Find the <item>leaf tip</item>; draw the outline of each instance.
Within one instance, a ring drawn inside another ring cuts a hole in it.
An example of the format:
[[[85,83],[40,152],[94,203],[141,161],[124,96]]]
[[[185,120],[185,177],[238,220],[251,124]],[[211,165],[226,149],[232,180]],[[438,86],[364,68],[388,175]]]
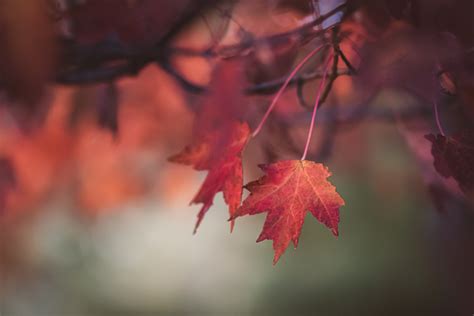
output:
[[[199,227],[204,217],[204,215],[201,211],[197,216],[198,218],[195,225],[193,232],[193,236],[194,235],[196,234]]]
[[[262,232],[257,239],[256,242],[257,243],[261,242],[267,239],[266,235],[265,237],[263,230]]]
[[[275,253],[273,260],[273,266],[275,266],[278,262],[281,256],[281,254]]]
[[[230,232],[232,235],[235,225],[235,220],[233,219],[229,219],[230,223]]]

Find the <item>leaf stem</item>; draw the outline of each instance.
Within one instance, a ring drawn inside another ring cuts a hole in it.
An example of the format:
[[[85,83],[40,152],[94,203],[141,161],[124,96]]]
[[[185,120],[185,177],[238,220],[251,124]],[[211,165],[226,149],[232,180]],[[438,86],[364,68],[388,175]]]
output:
[[[314,127],[316,115],[319,104],[324,86],[326,81],[327,75],[330,67],[330,63],[333,58],[334,58],[334,54],[331,54],[328,58],[325,64],[325,68],[323,77],[320,83],[318,90],[312,115],[312,117],[305,147],[303,155],[301,159],[301,160],[305,160],[308,152]]]
[[[257,127],[252,134],[252,137],[256,137],[258,135],[269,116],[272,111],[276,105],[277,102],[286,88],[288,86],[292,79],[302,67],[306,64],[308,60],[316,54],[323,48],[328,44],[323,44],[313,50],[302,59],[292,71],[276,94],[258,126]]]
[[[445,133],[443,128],[441,122],[438,109],[438,104],[436,100],[433,100],[433,105],[435,117],[436,122],[439,133],[443,136],[445,136]]]

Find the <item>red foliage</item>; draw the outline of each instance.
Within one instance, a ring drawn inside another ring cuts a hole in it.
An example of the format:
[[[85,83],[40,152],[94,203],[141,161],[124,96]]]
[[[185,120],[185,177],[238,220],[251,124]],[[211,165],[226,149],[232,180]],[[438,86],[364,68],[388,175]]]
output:
[[[193,166],[197,170],[210,170],[204,182],[199,191],[192,201],[192,203],[200,203],[204,204],[199,213],[195,228],[195,233],[206,213],[212,205],[214,197],[218,192],[223,191],[224,198],[229,207],[229,214],[232,217],[240,204],[242,196],[243,173],[242,166],[242,152],[249,139],[250,133],[250,129],[246,123],[232,122],[231,134],[227,135],[213,132],[205,132],[192,145],[188,146],[180,153],[170,158],[170,161]],[[231,228],[234,226],[232,221]]]
[[[427,139],[432,142],[432,152],[434,159],[434,165],[437,171],[443,176],[447,178],[452,177],[458,182],[460,188],[466,195],[471,196],[474,192],[474,135],[470,132],[466,132],[451,136],[436,135],[431,134],[426,136]]]
[[[195,136],[192,145],[188,146],[180,153],[169,159],[174,162],[193,166],[197,170],[210,170],[201,188],[191,203],[200,203],[204,204],[198,215],[195,232],[213,202],[214,196],[222,190],[226,202],[229,207],[229,213],[231,217],[241,203],[243,178],[242,163],[242,152],[250,138],[250,129],[247,123],[242,123],[237,119],[242,111],[244,102],[241,91],[242,74],[239,61],[228,61],[218,66],[215,72],[213,80],[213,89],[203,101],[195,121]]]
[[[142,194],[148,180],[139,185],[128,175],[128,166],[118,155],[159,141],[160,135],[170,143],[185,134],[181,126],[170,126],[178,115],[182,126],[184,119],[175,106],[188,100],[196,113],[191,144],[169,160],[209,172],[192,203],[203,203],[196,225],[197,229],[218,192],[222,192],[232,221],[240,216],[269,212],[259,240],[272,239],[276,263],[291,241],[297,245],[306,212],[310,212],[337,235],[340,207],[345,203],[327,180],[330,174],[326,167],[315,162],[289,160],[263,165],[266,176],[245,186],[252,192],[241,207],[243,174],[242,153],[249,141],[259,133],[263,124],[270,121],[276,131],[261,142],[267,149],[267,160],[273,162],[279,158],[268,139],[280,141],[294,153],[300,150],[297,132],[310,126],[304,158],[310,145],[314,123],[319,120],[324,124],[314,157],[323,160],[331,151],[333,139],[340,125],[357,123],[370,115],[381,120],[402,122],[411,115],[430,126],[419,135],[431,133],[433,117],[443,135],[442,122],[446,122],[447,135],[451,126],[473,126],[474,77],[472,0],[445,1],[383,0],[326,1],[335,6],[330,12],[320,12],[324,6],[318,1],[231,1],[232,5],[214,0],[100,0],[62,1],[56,13],[50,7],[58,1],[40,0],[31,2],[4,0],[0,6],[0,102],[9,108],[4,118],[7,133],[9,116],[24,119],[43,117],[46,128],[38,129],[33,136],[20,134],[0,141],[0,149],[7,151],[0,162],[0,211],[14,184],[23,189],[12,200],[21,205],[29,194],[39,201],[49,190],[51,181],[62,178],[62,169],[78,161],[79,200],[91,210],[104,205],[112,206],[126,197]],[[453,136],[429,135],[436,170],[446,178],[453,177],[467,196],[473,195],[474,136],[471,132]],[[392,112],[369,105],[378,93],[388,87],[410,91],[423,103],[421,109],[396,109]],[[71,95],[54,101],[48,87],[55,84],[82,86],[96,84],[88,91],[71,91]],[[430,169],[426,174],[438,176],[430,164],[429,143],[422,137],[423,145],[412,141],[412,149]],[[120,83],[119,78],[136,75],[152,63],[163,72],[154,80],[148,76]],[[87,118],[90,105],[94,108],[98,123],[114,133],[116,144],[108,134],[79,121]],[[278,90],[259,126],[252,116],[261,117],[257,103]],[[352,94],[340,92],[341,76],[346,76],[344,88],[357,84]],[[47,113],[48,104],[52,110],[61,109],[59,122],[51,122],[52,115]],[[283,92],[296,87],[296,95],[287,92],[274,112],[275,105]],[[64,126],[77,124],[76,134],[63,132]],[[162,110],[159,122],[152,117],[157,103]],[[316,109],[323,103],[332,103],[325,106],[316,120]],[[307,110],[314,109],[311,123],[307,124]],[[214,69],[209,84],[201,79]],[[213,39],[208,43],[198,43],[197,38]],[[311,82],[321,78],[317,90]],[[143,87],[148,105],[140,97]],[[72,103],[72,112],[61,106]],[[337,102],[355,105],[338,107]],[[334,60],[323,68],[324,60]],[[463,115],[454,112],[462,107]],[[258,127],[251,133],[249,125]],[[141,87],[130,87],[132,81]],[[296,111],[296,102],[303,106]],[[430,113],[431,103],[437,106]],[[317,103],[309,102],[315,95]],[[447,106],[457,100],[457,106]],[[174,97],[180,101],[169,102]],[[212,25],[219,25],[217,32]]]
[[[331,174],[324,165],[309,161],[290,160],[259,166],[267,174],[256,181],[250,183],[245,186],[251,193],[231,219],[246,215],[253,215],[268,212],[263,229],[256,242],[273,239],[273,247],[275,251],[274,262],[275,264],[288,246],[291,240],[296,248],[297,246],[306,213],[309,212],[332,231],[334,235],[338,236],[339,208],[344,205],[344,201],[336,191],[334,186],[326,180]]]

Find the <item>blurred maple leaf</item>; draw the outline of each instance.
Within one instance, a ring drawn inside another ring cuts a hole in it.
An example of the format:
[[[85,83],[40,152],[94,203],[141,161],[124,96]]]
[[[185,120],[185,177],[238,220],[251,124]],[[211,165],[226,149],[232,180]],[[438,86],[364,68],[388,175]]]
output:
[[[231,217],[241,203],[243,179],[242,160],[242,152],[250,138],[250,129],[247,123],[240,123],[240,117],[242,116],[245,103],[242,92],[243,75],[240,60],[227,60],[217,66],[211,84],[213,88],[206,96],[195,119],[194,126],[194,137],[192,145],[187,146],[182,152],[170,158],[170,161],[187,165],[192,165],[197,170],[210,170],[201,188],[191,203],[200,203],[204,204],[198,215],[195,232],[199,226],[204,216],[212,204],[214,197],[218,192],[222,191],[226,202],[229,206],[229,212]],[[234,226],[231,222],[231,231]]]
[[[434,135],[432,134],[426,136],[427,139],[432,142],[432,152],[434,159],[434,165],[437,171],[443,176],[447,178],[452,177],[458,182],[460,188],[466,195],[471,196],[474,192],[474,171],[472,167],[474,164],[474,134],[471,132],[464,132],[453,136]]]
[[[250,136],[250,130],[247,123],[242,123],[236,122],[232,124],[232,132],[229,136],[214,132],[206,133],[191,145],[187,147],[180,153],[170,158],[170,161],[187,165],[193,165],[196,170],[210,170],[204,182],[199,191],[192,201],[192,203],[202,203],[204,204],[199,213],[197,222],[195,228],[195,233],[206,213],[212,205],[214,197],[218,192],[223,191],[224,198],[229,207],[229,213],[232,217],[240,205],[242,196],[243,173],[242,166],[242,152]],[[233,228],[233,222],[230,227]]]

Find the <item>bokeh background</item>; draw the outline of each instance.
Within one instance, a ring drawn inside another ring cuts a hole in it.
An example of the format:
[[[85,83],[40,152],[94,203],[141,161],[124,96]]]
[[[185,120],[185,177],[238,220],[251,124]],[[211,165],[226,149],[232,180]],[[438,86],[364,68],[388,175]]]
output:
[[[336,238],[310,215],[306,218],[298,249],[289,248],[277,264],[273,267],[271,242],[255,243],[264,220],[264,215],[239,219],[232,235],[229,231],[227,210],[220,193],[196,235],[192,234],[199,206],[187,206],[206,174],[167,162],[167,158],[183,148],[191,138],[193,113],[205,97],[185,93],[176,81],[157,66],[149,64],[137,76],[118,79],[114,87],[118,92],[118,131],[97,125],[97,108],[109,102],[111,85],[69,86],[49,85],[43,102],[41,124],[25,131],[9,107],[2,107],[0,118],[0,151],[11,160],[16,173],[16,184],[9,196],[0,226],[0,316],[63,316],[162,315],[167,314],[202,315],[457,315],[472,303],[474,222],[473,215],[461,202],[451,201],[448,209],[439,209],[426,179],[434,176],[428,142],[423,137],[435,123],[429,120],[427,129],[411,130],[406,121],[369,119],[338,128],[331,154],[325,161],[334,174],[330,179],[347,204],[341,210],[340,236]],[[287,0],[283,10],[275,10],[277,1],[242,1],[243,5],[236,7],[220,41],[224,43],[235,41],[242,27],[257,37],[291,29],[305,21],[300,9],[289,9]],[[271,142],[276,151],[274,159],[298,159],[269,128],[245,150],[245,183],[262,175],[255,165],[269,160],[264,144]],[[390,86],[379,91],[370,99],[371,107],[387,112],[426,106],[419,98]],[[209,28],[221,31],[223,13],[211,15],[205,23],[201,19],[176,39],[174,44],[203,49],[213,38]],[[354,105],[360,92],[351,78],[342,77],[336,81],[325,107]],[[174,60],[175,67],[194,82],[209,83],[213,66],[200,59]],[[294,89],[289,89],[282,97],[277,116],[308,112],[297,105]],[[257,121],[270,101],[268,96],[248,99],[252,120]],[[266,68],[270,77],[285,74],[295,59],[304,56],[304,50],[287,56],[291,62]],[[295,146],[303,146],[308,117],[291,128]],[[79,39],[87,42],[110,34],[85,27]],[[321,123],[317,122],[314,152],[325,136]],[[316,84],[305,88],[306,100],[314,98]],[[347,56],[357,64],[357,54],[343,43]],[[342,1],[323,1],[322,12]],[[120,14],[128,13],[116,10],[113,21],[121,26]],[[363,44],[363,38],[357,35],[352,38],[354,45]],[[394,22],[394,30],[404,29],[401,22]],[[94,19],[106,21],[99,13]],[[347,29],[356,28],[348,21]],[[382,60],[390,64],[391,56]]]
[[[54,184],[47,197],[35,205],[35,215],[20,223],[21,229],[12,240],[1,240],[17,250],[2,280],[2,316],[55,315],[130,315],[176,313],[182,314],[327,315],[450,315],[456,306],[458,283],[447,271],[446,255],[456,243],[456,234],[466,228],[448,213],[440,213],[435,209],[427,192],[412,154],[395,126],[378,123],[367,123],[342,133],[337,139],[332,158],[327,162],[335,174],[331,179],[347,203],[341,210],[340,236],[336,238],[310,215],[306,218],[298,250],[289,248],[276,266],[272,266],[273,251],[270,242],[254,243],[264,219],[260,216],[238,220],[234,233],[229,233],[226,208],[220,195],[196,235],[191,235],[199,206],[186,206],[206,174],[166,163],[167,152],[133,151],[132,156],[119,153],[123,143],[113,143],[114,159],[130,161],[145,174],[152,174],[155,181],[147,193],[131,198],[113,200],[123,192],[113,184],[122,169],[110,166],[113,161],[94,150],[90,154],[98,167],[101,187],[85,199],[97,214],[84,216],[84,209],[71,192],[77,192],[77,182]],[[102,148],[100,135],[90,140]],[[247,177],[259,174],[246,170]],[[389,101],[393,94],[382,98]]]

